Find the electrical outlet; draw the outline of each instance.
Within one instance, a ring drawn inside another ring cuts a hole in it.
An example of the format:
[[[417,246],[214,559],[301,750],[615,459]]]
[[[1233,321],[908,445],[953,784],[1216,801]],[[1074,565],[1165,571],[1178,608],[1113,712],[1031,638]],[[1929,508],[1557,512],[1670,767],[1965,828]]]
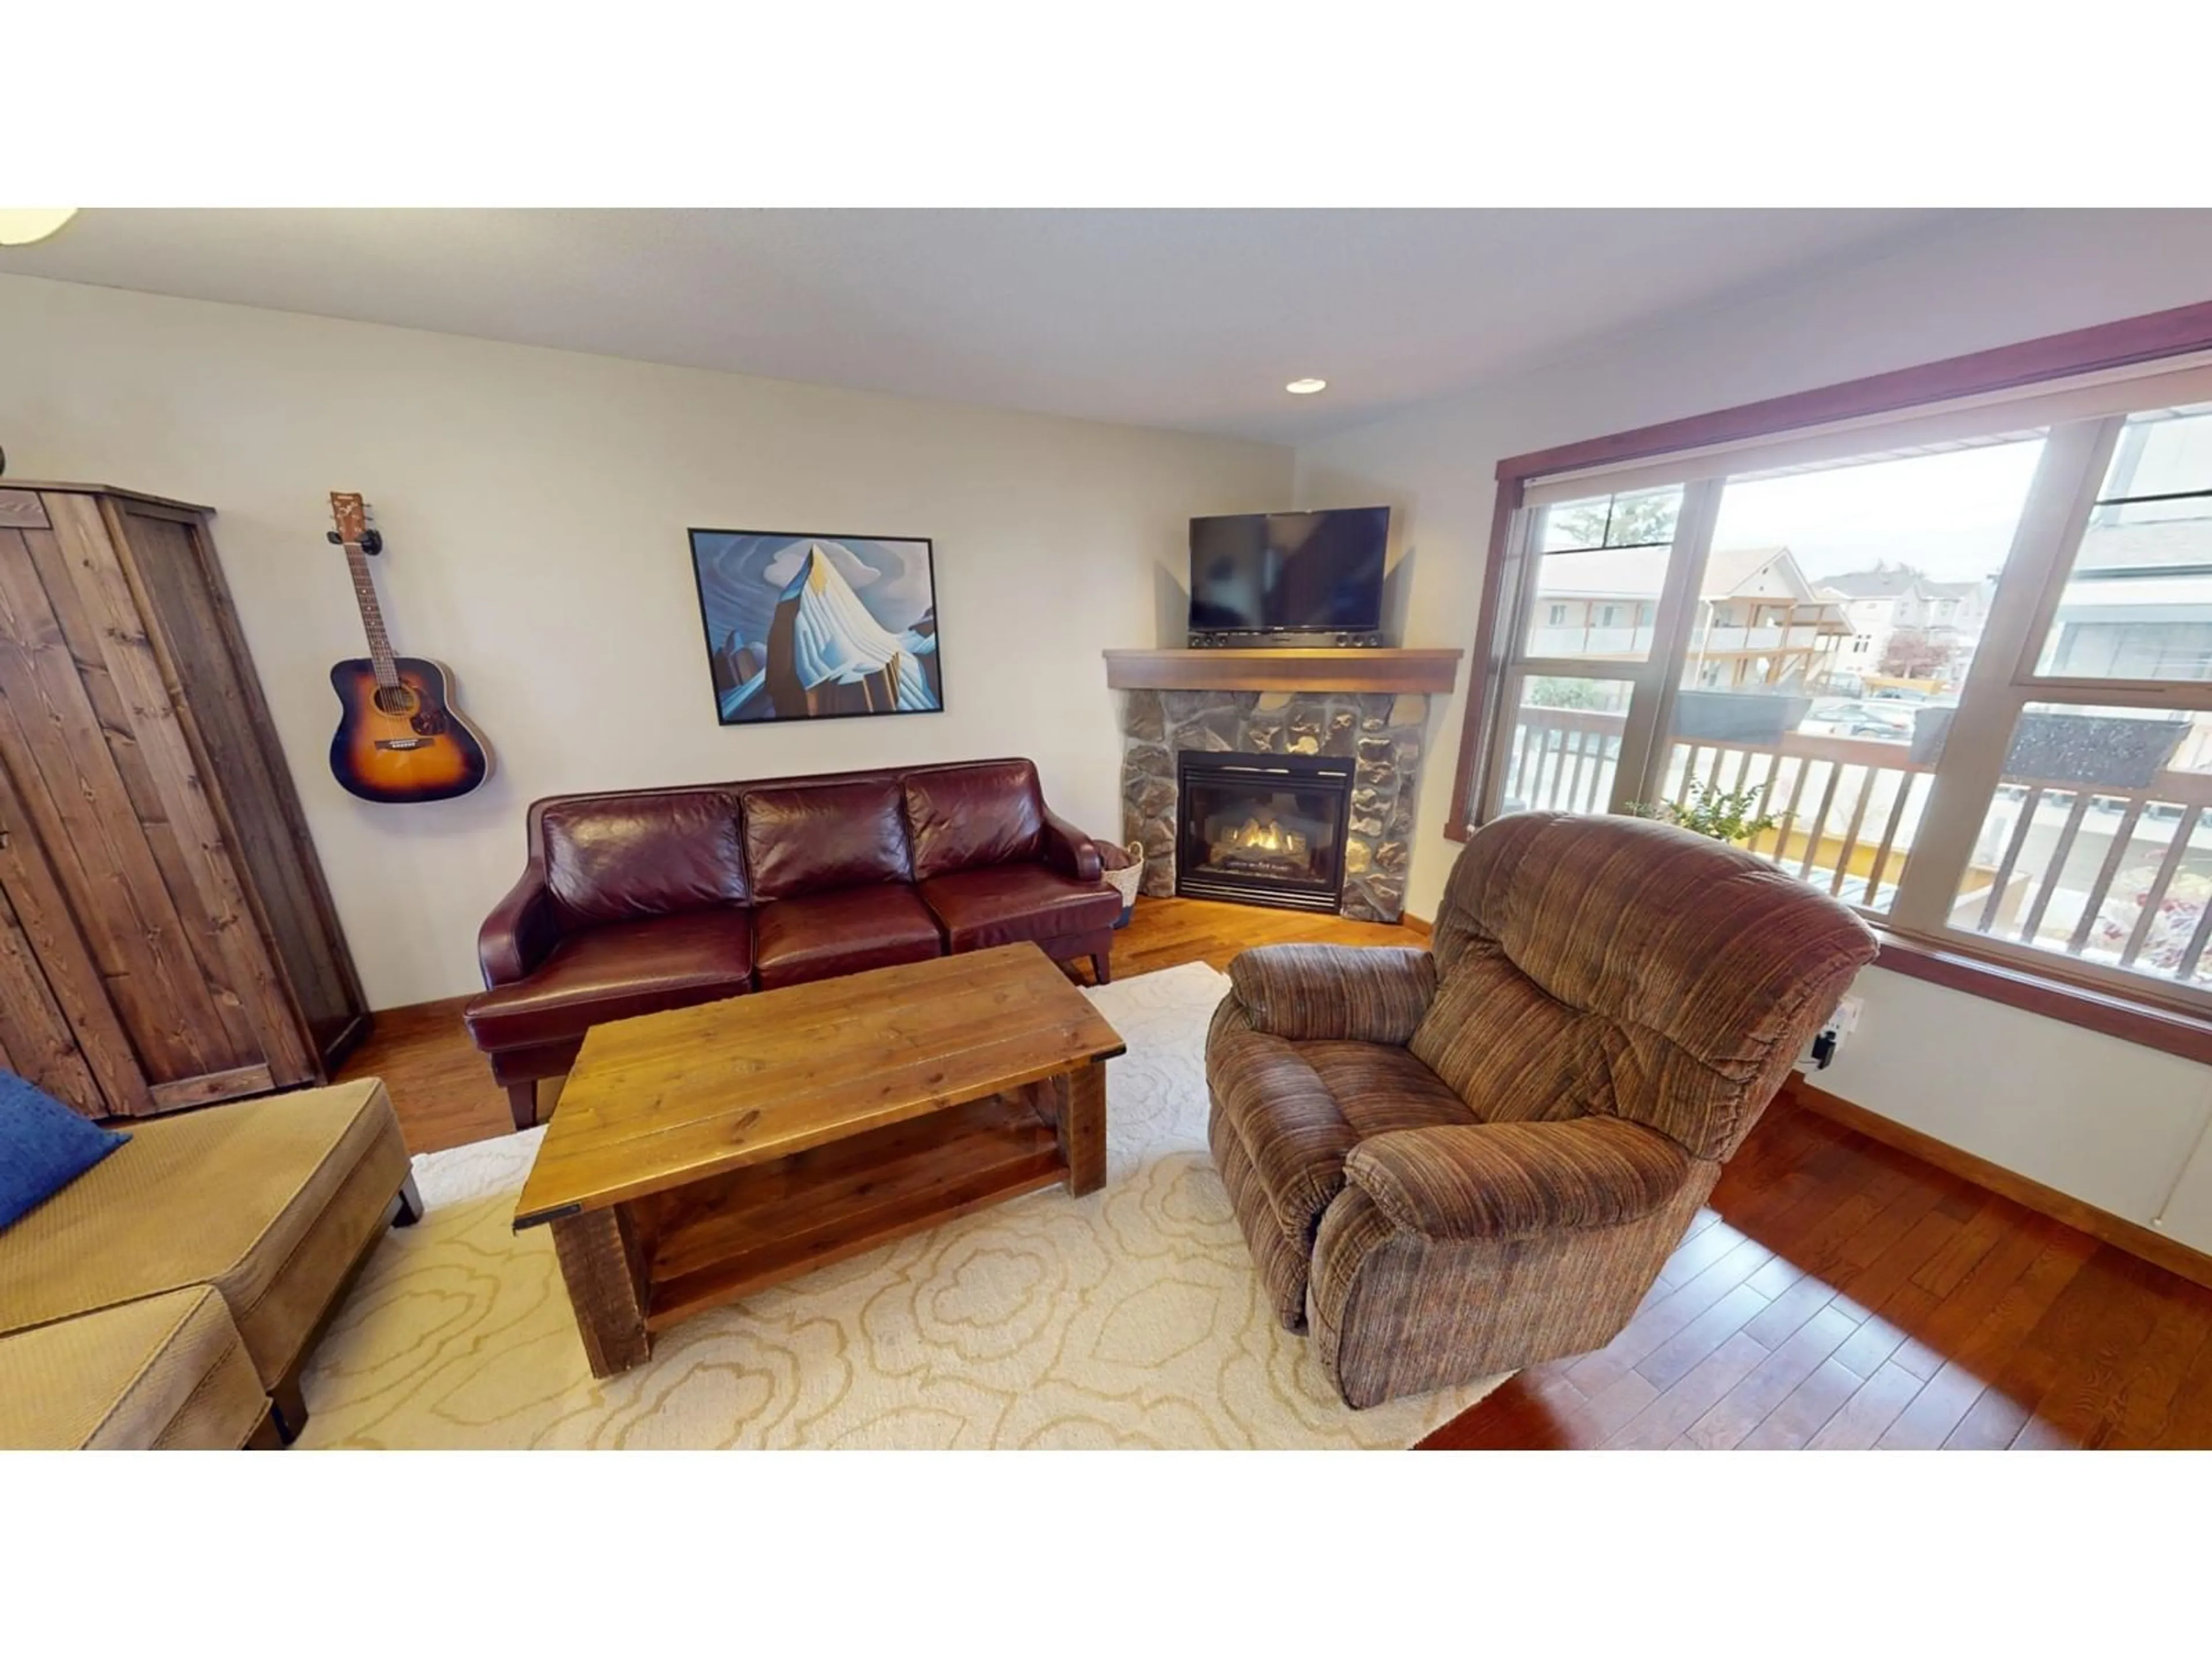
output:
[[[1814,1036],[1807,1054],[1799,1062],[1800,1070],[1825,1069],[1832,1060],[1843,1041],[1856,1030],[1863,1005],[1861,998],[1847,995],[1841,1000],[1833,1015]]]

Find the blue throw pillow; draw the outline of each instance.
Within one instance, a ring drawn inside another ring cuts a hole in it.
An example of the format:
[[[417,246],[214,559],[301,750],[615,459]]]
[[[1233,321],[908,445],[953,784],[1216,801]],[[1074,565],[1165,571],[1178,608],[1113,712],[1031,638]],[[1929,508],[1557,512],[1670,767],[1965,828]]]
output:
[[[55,1194],[127,1140],[128,1135],[99,1127],[12,1072],[0,1071],[0,1228],[5,1228]]]

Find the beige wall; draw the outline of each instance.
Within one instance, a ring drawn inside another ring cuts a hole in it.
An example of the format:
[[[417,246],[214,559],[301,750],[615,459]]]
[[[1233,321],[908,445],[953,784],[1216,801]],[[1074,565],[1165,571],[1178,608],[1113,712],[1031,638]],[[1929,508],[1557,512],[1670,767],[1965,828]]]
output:
[[[214,505],[217,544],[371,1001],[386,1007],[475,988],[475,928],[522,866],[522,808],[545,793],[1017,753],[1036,759],[1053,805],[1098,833],[1119,833],[1119,738],[1099,650],[1154,643],[1162,580],[1182,581],[1191,514],[1282,508],[1291,489],[1289,449],[948,405],[9,276],[0,278],[0,436],[14,477],[97,480]],[[688,526],[933,537],[947,711],[936,714],[728,729],[716,724],[684,533]],[[323,541],[331,489],[365,493],[390,544],[376,573],[398,648],[444,660],[458,676],[460,702],[498,753],[495,779],[470,798],[410,808],[362,804],[334,783],[324,759],[336,714],[328,665],[365,649],[341,556]]]
[[[1409,645],[1464,647],[1471,643],[1499,458],[2212,297],[2212,212],[2019,214],[1974,221],[1814,282],[1747,296],[1673,325],[1608,342],[1539,373],[1300,448],[1301,507],[1389,501],[1401,510]],[[1844,1097],[2146,1224],[2159,1220],[2202,1249],[2212,1249],[2212,1149],[2188,1162],[2212,1117],[2212,1070],[1875,970],[1863,979],[1868,1006],[1862,1030],[1818,1082]],[[1449,775],[1442,757],[1421,801],[1407,908],[1431,917],[1456,847],[1444,836]],[[1455,756],[1467,690],[1465,678],[1437,720],[1434,742]]]

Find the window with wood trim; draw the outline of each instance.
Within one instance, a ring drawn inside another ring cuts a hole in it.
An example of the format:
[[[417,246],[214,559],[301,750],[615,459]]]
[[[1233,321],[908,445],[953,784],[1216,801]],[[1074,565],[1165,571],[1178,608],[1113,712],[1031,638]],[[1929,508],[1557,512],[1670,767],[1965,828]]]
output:
[[[1465,823],[1519,810],[1674,812],[1718,802],[1762,828],[1746,844],[1900,934],[2183,1012],[2212,1012],[2212,366],[2187,363],[1907,410],[1885,419],[1780,434],[1579,471],[1501,477],[1520,502],[1506,524],[1468,735]]]

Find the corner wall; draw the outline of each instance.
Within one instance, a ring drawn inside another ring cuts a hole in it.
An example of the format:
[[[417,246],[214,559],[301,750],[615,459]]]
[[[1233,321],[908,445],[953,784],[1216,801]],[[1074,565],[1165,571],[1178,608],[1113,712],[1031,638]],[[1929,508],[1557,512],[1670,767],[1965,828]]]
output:
[[[1119,830],[1121,739],[1100,650],[1152,642],[1162,580],[1181,585],[1191,515],[1281,508],[1292,488],[1290,449],[902,398],[22,277],[0,276],[0,434],[12,477],[104,482],[213,506],[216,542],[371,1003],[384,1008],[477,989],[476,927],[523,866],[522,810],[540,794],[1019,753],[1036,759],[1053,806],[1098,835]],[[685,537],[688,526],[933,538],[946,708],[941,714],[724,728],[717,723]],[[364,493],[387,543],[374,572],[397,648],[445,660],[458,679],[458,700],[497,754],[492,781],[461,800],[399,808],[358,802],[333,781],[325,759],[337,710],[326,678],[331,662],[366,653],[342,556],[324,540],[331,489]]]
[[[1404,552],[1395,578],[1409,586],[1407,647],[1471,644],[1500,458],[2212,298],[2212,212],[2096,211],[1978,214],[1818,279],[1752,294],[1661,327],[1638,331],[1463,398],[1363,427],[1298,450],[1298,504],[1305,508],[1388,501],[1399,510]],[[1818,1083],[1844,1097],[2124,1216],[2212,1251],[2212,1069],[1875,969],[1861,981],[1868,1001],[1862,1028]],[[1466,674],[1432,724],[1435,772],[1421,799],[1407,908],[1431,918],[1457,846],[1443,834],[1468,690]],[[1994,1055],[2033,1058],[1991,1068]]]

